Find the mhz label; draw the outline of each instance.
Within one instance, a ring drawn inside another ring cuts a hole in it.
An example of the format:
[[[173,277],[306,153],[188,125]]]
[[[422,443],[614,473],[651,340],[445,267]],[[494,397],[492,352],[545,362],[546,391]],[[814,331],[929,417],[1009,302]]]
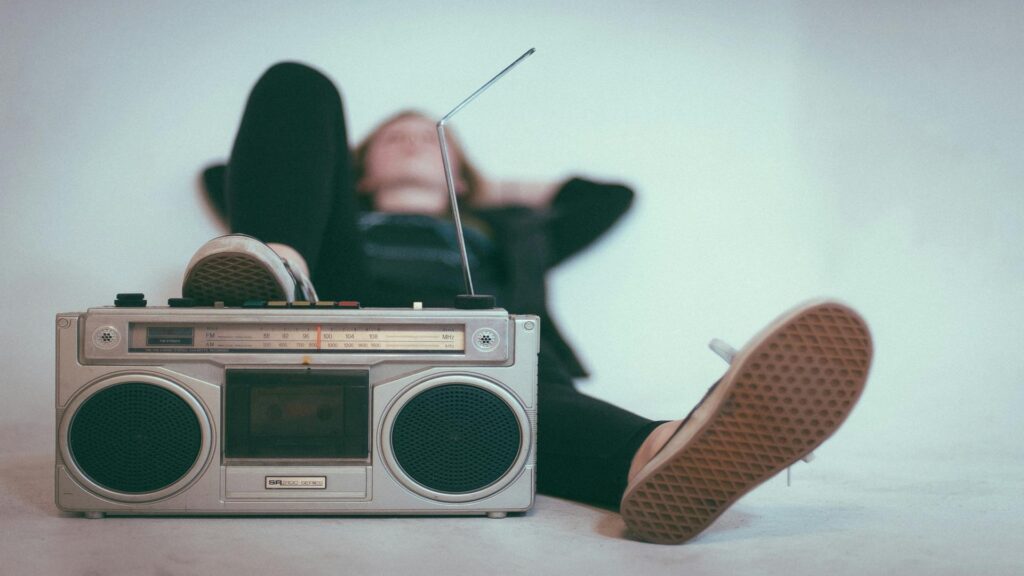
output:
[[[265,488],[269,490],[272,489],[326,489],[326,476],[267,476],[265,479]]]

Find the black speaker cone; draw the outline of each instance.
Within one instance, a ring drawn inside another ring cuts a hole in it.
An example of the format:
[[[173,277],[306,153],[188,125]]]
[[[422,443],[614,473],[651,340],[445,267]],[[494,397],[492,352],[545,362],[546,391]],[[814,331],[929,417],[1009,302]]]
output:
[[[405,404],[395,418],[391,434],[394,457],[406,474],[422,486],[438,492],[463,493],[481,490],[503,477],[514,464],[522,443],[522,433],[514,412],[500,397],[480,387],[461,384],[447,384],[431,388],[417,395]]]
[[[202,446],[202,436],[199,419],[191,406],[183,398],[160,386],[137,382],[111,385],[83,401],[74,415],[68,431],[69,450],[79,470],[96,484],[111,491],[134,494],[161,490],[180,480],[195,464]]]

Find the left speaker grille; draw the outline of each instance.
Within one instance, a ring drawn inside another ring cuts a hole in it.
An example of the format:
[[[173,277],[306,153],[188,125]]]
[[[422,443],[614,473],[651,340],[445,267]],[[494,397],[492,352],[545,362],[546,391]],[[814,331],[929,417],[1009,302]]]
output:
[[[198,417],[188,403],[175,394],[159,386],[137,382],[112,385],[85,400],[74,415],[67,434],[70,452],[80,471],[95,483],[111,491],[126,493],[143,493],[156,491],[170,486],[183,477],[195,463],[201,450],[202,436]]]

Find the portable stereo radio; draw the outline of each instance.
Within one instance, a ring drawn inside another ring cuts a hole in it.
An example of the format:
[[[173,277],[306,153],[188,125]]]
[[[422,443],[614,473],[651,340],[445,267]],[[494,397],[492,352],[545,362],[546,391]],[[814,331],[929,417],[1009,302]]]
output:
[[[540,325],[536,317],[511,315],[502,310],[398,309],[298,309],[106,307],[57,316],[57,429],[56,502],[61,509],[89,514],[498,514],[529,509],[534,495],[537,363]]]

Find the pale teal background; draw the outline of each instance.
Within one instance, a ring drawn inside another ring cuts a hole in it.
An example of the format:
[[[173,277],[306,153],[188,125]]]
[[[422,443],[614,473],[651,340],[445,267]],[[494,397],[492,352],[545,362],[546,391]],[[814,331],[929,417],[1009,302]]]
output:
[[[921,458],[944,461],[956,486],[971,486],[987,475],[973,460],[1019,462],[1024,453],[1019,413],[1024,409],[1024,106],[1024,5],[1018,2],[397,2],[4,2],[0,6],[0,244],[3,248],[0,434],[48,451],[53,441],[53,315],[110,303],[117,291],[144,291],[155,303],[178,294],[182,269],[196,247],[222,231],[201,200],[195,181],[202,165],[226,157],[249,89],[264,68],[281,59],[300,59],[324,70],[342,86],[354,140],[384,116],[408,105],[441,114],[529,46],[538,53],[458,117],[455,124],[477,164],[493,178],[556,179],[575,174],[624,181],[638,191],[636,209],[598,248],[559,269],[550,283],[555,310],[595,375],[582,389],[654,418],[681,418],[724,367],[704,346],[714,336],[740,344],[777,314],[807,297],[838,296],[863,311],[876,336],[877,356],[867,393],[845,428],[822,451],[822,459],[873,458],[888,470],[918,466]]]

